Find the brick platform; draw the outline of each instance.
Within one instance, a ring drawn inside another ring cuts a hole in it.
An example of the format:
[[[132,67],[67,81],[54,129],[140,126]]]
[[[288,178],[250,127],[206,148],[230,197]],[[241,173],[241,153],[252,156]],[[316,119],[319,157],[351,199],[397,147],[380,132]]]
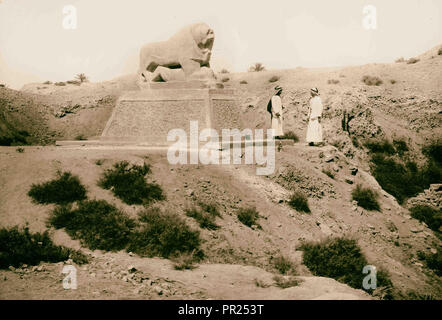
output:
[[[240,120],[239,108],[235,100],[234,91],[227,89],[209,89],[179,88],[168,84],[163,86],[159,85],[154,89],[128,92],[121,96],[101,136],[101,141],[130,142],[145,142],[154,145],[167,144],[167,135],[169,130],[181,128],[189,134],[189,125],[192,120],[198,121],[199,131],[205,128],[213,128],[217,130],[224,128],[234,128],[243,129]]]

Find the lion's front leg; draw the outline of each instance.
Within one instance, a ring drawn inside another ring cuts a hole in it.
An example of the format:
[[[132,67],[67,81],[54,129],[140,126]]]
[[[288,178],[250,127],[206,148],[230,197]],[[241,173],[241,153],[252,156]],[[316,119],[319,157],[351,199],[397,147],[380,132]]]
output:
[[[186,59],[180,62],[180,63],[185,75],[186,79],[188,78],[194,73],[200,70],[201,67],[199,62],[190,59]]]

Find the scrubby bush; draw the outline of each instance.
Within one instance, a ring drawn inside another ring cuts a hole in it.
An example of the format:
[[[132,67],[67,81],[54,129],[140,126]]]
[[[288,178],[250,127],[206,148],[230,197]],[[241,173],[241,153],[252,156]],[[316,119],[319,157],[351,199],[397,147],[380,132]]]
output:
[[[278,81],[280,78],[279,76],[272,76],[268,81],[271,83]]]
[[[405,62],[405,59],[402,57],[399,58],[395,60],[396,63],[400,63]]]
[[[408,64],[414,64],[420,61],[419,59],[413,57],[413,58],[408,59],[406,62]]]
[[[32,265],[37,265],[41,262],[55,262],[64,261],[71,258],[78,264],[89,262],[87,257],[80,252],[61,246],[55,245],[50,238],[48,232],[40,233],[30,233],[28,227],[20,228],[16,227],[9,228],[0,228],[0,269],[4,269],[10,266],[19,267],[23,264]]]
[[[299,141],[299,137],[292,131],[289,131],[285,133],[281,138],[282,139],[289,139],[294,141],[295,143]]]
[[[441,181],[442,173],[442,167],[433,161],[428,161],[422,168],[418,168],[414,162],[407,161],[405,164],[403,162],[392,157],[387,157],[383,154],[374,154],[371,159],[372,174],[385,191],[391,194],[402,204],[407,198],[412,197],[423,191],[424,189],[428,188],[431,183],[437,183]]]
[[[132,230],[136,227],[136,222],[114,206],[102,200],[79,201],[78,208],[74,209],[70,206],[60,206],[55,208],[49,217],[48,224],[58,229],[64,228],[67,233],[74,239],[79,239],[82,244],[93,250],[97,249],[111,251],[115,251],[123,249],[127,246]]]
[[[265,69],[264,65],[261,63],[256,63],[249,68],[249,72],[257,72],[264,71]]]
[[[442,140],[436,140],[438,141],[433,141],[423,147],[422,150],[423,154],[431,161],[433,161],[439,164],[439,165],[442,164]]]
[[[61,173],[57,172],[58,178],[39,184],[32,184],[31,188],[28,194],[35,202],[42,204],[55,203],[60,205],[86,199],[86,189],[81,183],[78,177],[73,175],[69,172]]]
[[[375,76],[369,76],[365,75],[364,77],[363,75],[362,81],[367,85],[373,86],[372,85],[378,86],[382,84],[384,82],[381,79]]]
[[[221,69],[220,73],[225,74],[230,73],[227,69],[223,68],[224,69]]]
[[[53,83],[50,81],[45,81],[43,84],[49,85]]]
[[[237,214],[238,220],[248,227],[252,227],[252,225],[258,225],[257,221],[259,217],[259,213],[257,212],[256,208],[252,207],[248,208],[241,208],[239,209]]]
[[[428,227],[434,231],[439,231],[440,228],[442,224],[442,210],[433,208],[433,207],[425,205],[417,205],[411,208],[410,207],[411,216],[416,219],[428,225]]]
[[[396,152],[401,156],[406,152],[410,150],[409,149],[405,140],[403,139],[394,139],[393,142],[394,147]]]
[[[230,81],[230,78],[228,77],[224,77],[220,80],[224,83]]]
[[[367,276],[362,273],[364,266],[369,265],[365,257],[362,253],[356,241],[352,239],[340,238],[328,239],[318,243],[305,243],[300,247],[303,252],[303,262],[314,275],[319,276],[329,277],[346,284],[354,288],[361,289],[364,276]],[[377,287],[391,286],[388,273],[383,271],[377,273]]]
[[[199,232],[191,229],[186,224],[177,214],[166,212],[162,212],[157,208],[147,208],[139,214],[139,220],[141,224],[131,237],[130,243],[127,250],[138,254],[142,256],[158,256],[166,258],[179,256],[181,254],[194,252],[195,257],[201,258],[203,254],[199,247],[201,242]]]
[[[281,255],[271,259],[271,263],[278,272],[282,274],[290,274],[294,275],[296,273],[296,269],[294,263],[288,258],[284,256]]]
[[[438,55],[442,55],[442,46],[440,49],[439,47],[438,54]]]
[[[365,209],[370,210],[375,210],[379,211],[380,210],[380,206],[378,200],[378,193],[373,190],[369,188],[364,188],[360,185],[357,185],[355,189],[352,192],[352,199],[356,201],[359,206]]]
[[[437,253],[426,255],[425,260],[427,267],[433,270],[438,276],[442,276],[442,250],[438,248]]]
[[[112,189],[113,194],[129,205],[136,204],[148,204],[155,200],[162,200],[165,198],[162,190],[158,184],[146,182],[145,177],[150,171],[150,166],[146,164],[142,166],[136,165],[130,165],[126,160],[115,164],[112,169],[106,170],[98,183],[99,186],[105,189]]]
[[[210,214],[211,216],[216,217],[221,217],[221,215],[217,207],[214,203],[205,203],[200,201],[198,204],[204,212],[206,212]]]
[[[307,196],[303,193],[299,191],[295,191],[291,196],[288,202],[289,205],[293,208],[298,211],[309,213],[311,212],[309,207],[308,205],[308,201]]]
[[[69,80],[65,82],[68,84],[79,85],[82,83],[80,81],[76,80]]]
[[[185,214],[189,217],[193,218],[198,222],[200,227],[203,228],[211,230],[215,230],[219,229],[219,227],[215,222],[215,216],[214,216],[209,213],[202,211],[201,211],[197,208],[193,207],[195,208],[185,210]]]
[[[16,152],[20,153],[24,153],[25,149],[20,147],[16,149]]]
[[[419,168],[416,163],[402,157],[409,149],[404,139],[395,140],[391,143],[385,140],[370,140],[364,144],[371,151],[371,170],[373,175],[384,190],[396,197],[399,203],[403,203],[408,198],[416,195],[424,190],[432,183],[439,183],[442,179],[442,167],[440,163],[441,153],[442,148],[440,142],[435,141],[424,147],[422,151],[427,157],[427,162]]]
[[[64,82],[57,82],[53,84],[56,86],[66,86],[66,83]]]
[[[336,84],[340,83],[340,81],[336,79],[330,79],[326,82],[329,84]]]
[[[373,140],[369,140],[365,141],[364,145],[370,152],[375,153],[384,153],[390,155],[392,155],[396,153],[396,151],[392,143],[390,142],[386,139],[371,139]]]
[[[298,286],[300,284],[300,280],[299,280],[292,276],[288,277],[285,277],[277,275],[273,277],[273,281],[274,280],[276,286],[281,288],[284,289],[286,288]]]
[[[247,84],[249,83],[245,80],[241,80],[240,83],[241,84]]]
[[[28,138],[30,135],[27,131],[23,130],[19,130],[21,131],[14,131],[10,132],[8,135],[1,135],[1,131],[0,134],[0,146],[12,146],[25,145],[29,144],[28,142]]]

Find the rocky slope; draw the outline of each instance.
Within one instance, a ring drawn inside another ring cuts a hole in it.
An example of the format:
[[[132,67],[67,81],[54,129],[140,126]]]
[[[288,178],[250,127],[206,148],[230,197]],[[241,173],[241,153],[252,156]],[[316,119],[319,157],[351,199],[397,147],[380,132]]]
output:
[[[94,277],[106,279],[106,285],[94,285],[76,297],[95,297],[93,292],[98,291],[97,297],[115,297],[123,293],[127,285],[118,277],[112,282],[112,272],[124,270],[133,263],[139,269],[148,268],[149,279],[163,278],[167,274],[170,281],[181,283],[176,289],[178,296],[214,298],[241,298],[258,297],[299,299],[320,297],[343,298],[355,295],[359,298],[369,297],[346,286],[345,290],[329,280],[314,280],[311,273],[302,263],[302,252],[299,248],[304,241],[315,241],[329,237],[345,236],[356,239],[370,263],[389,272],[399,299],[411,291],[438,297],[442,291],[440,278],[421,264],[417,258],[417,251],[429,252],[440,247],[440,241],[425,225],[410,217],[407,210],[397,204],[394,198],[382,191],[375,180],[361,168],[355,174],[355,165],[334,147],[310,148],[299,144],[294,146],[284,146],[277,154],[275,174],[270,176],[256,176],[254,166],[246,165],[170,165],[163,152],[146,149],[105,149],[89,147],[25,147],[24,153],[17,153],[14,148],[2,147],[0,154],[0,220],[2,226],[28,225],[32,231],[46,230],[46,221],[53,206],[35,205],[26,194],[32,184],[51,179],[57,170],[67,170],[78,176],[87,187],[89,198],[102,199],[115,204],[134,218],[142,206],[128,206],[112,195],[110,191],[99,188],[96,183],[103,171],[117,161],[125,160],[139,164],[145,161],[152,165],[153,181],[159,183],[166,193],[167,201],[158,203],[160,207],[168,208],[181,215],[190,226],[201,231],[206,258],[197,269],[190,271],[173,271],[170,261],[159,258],[156,270],[151,259],[139,258],[123,252],[104,254],[83,249],[93,255],[92,264],[80,269],[86,278]],[[3,297],[25,283],[36,290],[51,282],[50,289],[39,293],[50,299],[60,290],[66,298],[73,294],[61,290],[59,268],[50,264],[46,273],[19,270],[12,275],[7,270],[1,274],[11,280],[2,283]],[[301,283],[300,288],[281,289],[274,286],[261,289],[256,287],[255,278],[272,285],[271,276],[277,273],[271,263],[271,258],[282,254],[295,262],[300,277],[306,277],[304,286],[317,288],[307,290]],[[215,221],[221,228],[213,231],[200,228],[194,220],[185,216],[184,211],[199,201],[214,202],[220,210],[222,216]],[[351,191],[356,183],[369,185],[380,193],[381,211],[366,211],[351,202]],[[294,187],[308,193],[312,214],[304,214],[290,208],[286,202]],[[259,223],[263,229],[255,229],[244,226],[236,217],[237,208],[255,206],[260,214]],[[81,244],[72,240],[61,230],[52,231],[52,237],[56,243],[79,249]],[[129,297],[149,297],[156,290],[148,287],[132,286],[131,292],[139,288],[143,293]],[[214,283],[205,272],[216,274],[230,285]],[[336,173],[334,180],[321,171],[329,166]],[[102,293],[108,283],[116,295]],[[17,281],[21,273],[25,273],[22,278],[29,282]],[[119,268],[106,268],[107,262]],[[374,297],[382,297],[384,293],[378,292]],[[244,269],[238,265],[255,267]],[[264,295],[253,293],[256,289]]]

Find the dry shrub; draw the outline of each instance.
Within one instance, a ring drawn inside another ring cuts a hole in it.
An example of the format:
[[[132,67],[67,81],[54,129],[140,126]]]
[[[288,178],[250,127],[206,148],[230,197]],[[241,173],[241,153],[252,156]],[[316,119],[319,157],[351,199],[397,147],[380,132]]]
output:
[[[380,78],[375,76],[370,76],[367,75],[363,76],[362,80],[366,85],[373,86],[373,85],[378,86],[382,84],[383,82]]]

